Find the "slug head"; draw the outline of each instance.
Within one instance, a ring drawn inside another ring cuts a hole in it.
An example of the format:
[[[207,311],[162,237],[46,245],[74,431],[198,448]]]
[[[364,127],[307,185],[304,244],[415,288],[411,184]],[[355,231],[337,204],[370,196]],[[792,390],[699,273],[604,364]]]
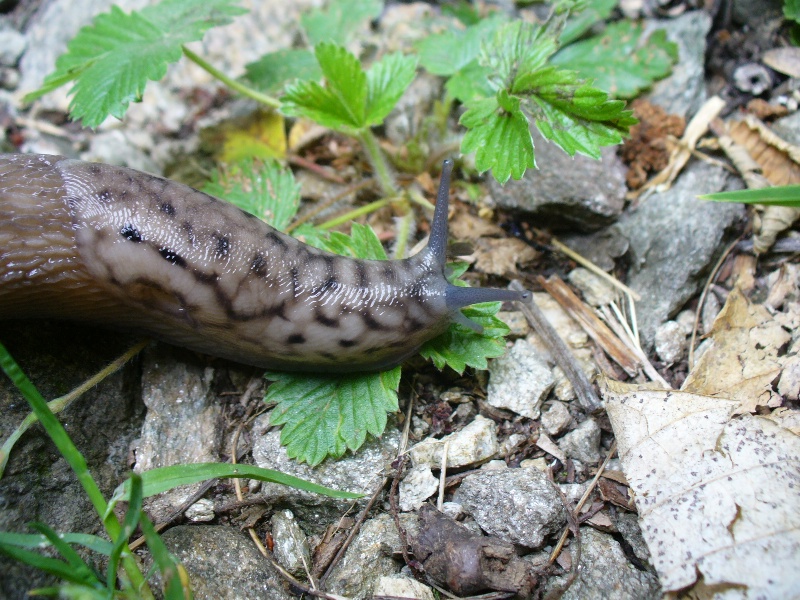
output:
[[[460,309],[473,304],[486,302],[505,301],[515,301],[526,302],[530,301],[530,292],[491,288],[473,288],[456,286],[448,282],[445,291],[446,305],[451,314],[453,320],[478,332],[482,332],[482,326],[464,316]],[[448,233],[447,224],[450,182],[453,166],[453,161],[448,159],[444,161],[433,221],[427,249],[431,254],[437,265],[444,271],[446,262],[447,237]]]

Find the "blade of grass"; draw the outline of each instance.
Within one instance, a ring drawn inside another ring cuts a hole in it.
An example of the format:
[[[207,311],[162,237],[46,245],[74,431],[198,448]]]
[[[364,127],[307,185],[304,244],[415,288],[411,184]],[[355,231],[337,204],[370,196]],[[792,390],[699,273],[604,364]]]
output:
[[[156,531],[152,523],[146,515],[142,513],[140,525],[150,551],[156,564],[161,572],[164,583],[164,599],[169,600],[187,600],[193,597],[186,570],[169,552],[165,544]]]
[[[109,559],[106,578],[106,584],[108,589],[115,589],[117,581],[117,572],[119,563],[123,553],[128,547],[127,541],[134,532],[139,522],[140,516],[142,513],[142,501],[143,503],[141,477],[134,473],[130,476],[131,488],[129,505],[122,526],[122,531],[115,541]]]
[[[73,580],[82,582],[88,585],[100,585],[101,583],[96,574],[70,545],[59,537],[59,536],[53,529],[42,523],[32,523],[31,527],[42,533],[69,565],[72,571],[74,578]]]

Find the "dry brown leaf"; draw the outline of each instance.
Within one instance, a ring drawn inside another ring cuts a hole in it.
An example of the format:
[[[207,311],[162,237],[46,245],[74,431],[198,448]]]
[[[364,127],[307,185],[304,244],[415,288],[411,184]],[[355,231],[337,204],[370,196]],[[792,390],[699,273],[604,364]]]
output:
[[[496,237],[505,235],[505,232],[498,226],[470,213],[467,209],[462,206],[458,206],[453,210],[453,214],[448,221],[448,227],[452,239],[457,240],[474,240],[481,237],[489,236]]]
[[[780,373],[783,361],[779,354],[782,347],[790,341],[791,335],[775,321],[765,307],[750,303],[738,289],[734,288],[716,319],[708,336],[712,341],[712,345],[701,357],[685,381],[681,389],[704,395],[725,397],[740,402],[736,412],[755,412],[758,406],[779,406],[781,399],[772,389],[772,383]]]
[[[782,140],[757,119],[751,117],[739,121],[735,121],[728,124],[728,131],[731,138],[737,143],[745,147],[751,156],[761,168],[763,175],[774,186],[796,184],[800,184],[800,165],[797,161],[800,157],[800,149]]]
[[[740,402],[683,392],[644,389],[607,380],[603,399],[616,437],[621,463],[634,494],[644,537],[665,593],[683,590],[692,595],[702,592],[702,597],[735,598],[795,598],[800,587],[800,572],[796,563],[800,550],[800,437],[764,418],[745,414],[734,417]]]
[[[515,275],[517,271],[517,265],[523,265],[535,259],[538,255],[536,251],[523,241],[513,238],[494,239],[490,238],[480,238],[475,241],[475,250],[472,257],[478,270],[485,273],[502,276],[507,275]]]

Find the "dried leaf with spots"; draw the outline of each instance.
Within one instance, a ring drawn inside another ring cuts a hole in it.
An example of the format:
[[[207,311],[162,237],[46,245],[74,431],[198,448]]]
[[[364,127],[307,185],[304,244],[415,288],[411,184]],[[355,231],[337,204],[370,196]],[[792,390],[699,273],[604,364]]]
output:
[[[701,356],[683,384],[682,390],[710,396],[719,396],[740,402],[735,413],[754,412],[758,406],[778,406],[782,400],[772,389],[772,382],[777,379],[785,359],[781,355],[781,350],[790,341],[791,336],[771,315],[764,306],[750,303],[738,289],[734,288],[716,319],[709,335],[713,345]]]
[[[452,217],[448,221],[449,232],[453,240],[474,240],[477,238],[488,236],[497,237],[505,235],[501,227],[470,213],[463,205],[459,205],[454,209]]]
[[[800,586],[800,573],[796,563],[800,548],[800,438],[767,419],[749,414],[734,416],[740,402],[685,392],[645,389],[608,380],[603,394],[609,417],[616,436],[621,463],[634,494],[643,533],[664,591],[687,593],[692,597],[759,598],[794,598]]]
[[[501,276],[510,276],[517,274],[517,265],[521,266],[534,260],[539,255],[536,251],[523,241],[513,238],[494,239],[490,238],[481,238],[475,241],[475,250],[472,256],[475,262],[475,268],[484,273]]]

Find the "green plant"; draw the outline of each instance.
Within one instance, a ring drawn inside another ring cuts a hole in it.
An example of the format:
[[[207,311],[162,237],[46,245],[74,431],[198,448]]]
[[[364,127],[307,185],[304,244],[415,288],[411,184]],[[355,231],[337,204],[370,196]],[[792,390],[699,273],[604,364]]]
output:
[[[245,477],[288,485],[311,492],[324,494],[338,498],[356,498],[360,495],[330,489],[279,472],[246,465],[209,463],[180,465],[151,470],[140,475],[133,474],[119,486],[110,500],[106,501],[85,460],[36,388],[22,371],[4,346],[0,343],[0,366],[25,398],[47,433],[75,474],[99,517],[109,540],[94,535],[80,534],[60,534],[41,522],[30,524],[39,534],[0,532],[0,553],[56,576],[64,582],[61,586],[36,590],[35,594],[73,598],[108,599],[115,598],[155,598],[146,577],[140,570],[128,545],[128,538],[140,527],[163,582],[163,597],[169,600],[181,600],[192,597],[185,571],[166,548],[142,509],[142,499],[178,486],[219,477]],[[106,558],[106,575],[100,574],[82,558],[72,545],[78,545]],[[114,512],[115,506],[122,501],[129,503],[121,524]],[[61,558],[53,558],[33,551],[51,546]],[[124,577],[117,576],[121,565]]]
[[[750,204],[756,204],[782,206],[800,208],[800,185],[784,185],[757,189],[748,189],[732,191],[727,191],[711,194],[701,195],[697,197],[706,200],[729,202],[736,202]]]
[[[466,129],[461,151],[475,152],[478,171],[490,170],[499,182],[521,177],[535,162],[531,125],[570,154],[580,152],[598,158],[600,147],[618,143],[635,121],[621,100],[612,99],[573,70],[602,63],[610,67],[607,76],[621,92],[639,89],[666,73],[674,57],[674,47],[657,34],[644,41],[640,27],[625,25],[626,43],[623,49],[608,48],[607,41],[614,30],[581,43],[570,55],[556,54],[561,46],[577,41],[598,21],[608,17],[617,0],[561,1],[546,24],[532,25],[495,12],[483,18],[473,8],[462,3],[442,12],[444,32],[424,39],[417,45],[418,58],[397,53],[382,57],[367,67],[344,46],[359,26],[381,13],[381,0],[332,0],[327,8],[313,11],[301,20],[310,47],[273,52],[248,65],[242,80],[233,80],[186,47],[187,42],[199,39],[209,27],[224,25],[241,12],[233,0],[165,0],[160,4],[127,15],[115,8],[78,32],[42,89],[28,96],[29,100],[71,81],[71,115],[94,127],[110,115],[121,117],[130,102],[139,99],[148,80],[161,78],[168,64],[185,56],[240,93],[285,114],[309,118],[329,128],[357,138],[373,167],[383,198],[317,228],[302,224],[292,234],[325,249],[361,258],[386,258],[372,231],[354,228],[350,236],[323,230],[392,202],[404,216],[402,223],[409,228],[413,203],[426,204],[412,193],[401,193],[372,129],[383,122],[415,76],[417,62],[433,74],[445,77],[447,93],[436,114],[442,128],[456,99],[467,107],[460,122]],[[280,383],[271,387],[268,399],[278,402],[274,415],[284,424],[282,439],[293,457],[313,464],[359,447],[368,433],[378,435],[385,425],[385,413],[396,407],[400,368],[389,372],[342,379],[298,382],[289,375],[271,375]],[[506,327],[494,316],[500,305],[471,307],[469,317],[484,322],[483,335],[457,325],[424,347],[421,353],[441,368],[447,365],[462,373],[466,367],[485,368],[487,359],[503,353]],[[206,190],[254,210],[252,197],[266,198],[266,205],[253,211],[283,230],[296,210],[297,196],[272,172],[261,179],[245,164],[234,167],[238,174],[223,186],[218,178]],[[322,398],[333,393],[333,404],[317,406],[316,412],[302,409],[293,398]],[[406,238],[399,234],[396,251],[403,256]],[[409,152],[422,156],[424,144],[418,143]],[[314,437],[315,426],[329,434]],[[340,417],[349,410],[355,416],[349,420]],[[257,181],[272,182],[264,188]]]

